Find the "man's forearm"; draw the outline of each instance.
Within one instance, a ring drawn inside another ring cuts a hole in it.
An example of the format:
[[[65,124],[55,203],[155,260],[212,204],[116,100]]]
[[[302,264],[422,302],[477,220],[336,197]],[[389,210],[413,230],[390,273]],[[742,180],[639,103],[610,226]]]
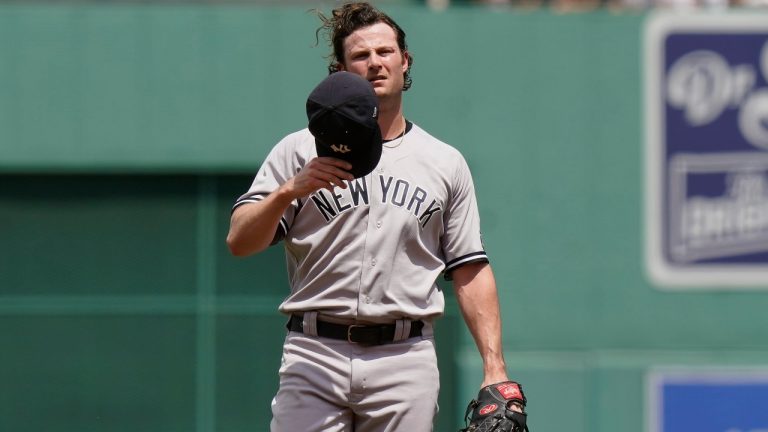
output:
[[[503,352],[501,330],[501,322],[498,296],[495,281],[490,265],[486,263],[465,265],[455,270],[453,274],[455,292],[458,304],[465,321],[475,341],[483,361],[484,373],[484,380],[482,386],[507,380],[506,367]]]
[[[292,197],[278,189],[259,202],[244,204],[236,208],[232,214],[230,224],[230,228],[227,238],[227,244],[232,254],[236,256],[246,256],[263,251],[269,246],[273,239],[281,218],[285,210],[292,201]]]

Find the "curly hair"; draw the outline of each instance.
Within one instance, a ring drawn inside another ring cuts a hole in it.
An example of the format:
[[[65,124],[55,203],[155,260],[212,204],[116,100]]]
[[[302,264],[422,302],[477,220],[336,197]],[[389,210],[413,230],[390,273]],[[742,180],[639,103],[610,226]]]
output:
[[[322,23],[315,33],[318,40],[321,33],[325,33],[333,52],[326,57],[329,59],[328,74],[336,72],[341,69],[344,57],[344,41],[351,34],[359,29],[379,23],[384,23],[388,25],[395,31],[399,48],[404,56],[407,52],[409,61],[408,68],[403,74],[404,78],[403,91],[407,91],[412,85],[412,80],[410,73],[413,62],[413,55],[408,51],[405,32],[393,19],[367,2],[356,2],[345,4],[338,8],[333,10],[330,18],[325,16],[321,11],[315,10]]]

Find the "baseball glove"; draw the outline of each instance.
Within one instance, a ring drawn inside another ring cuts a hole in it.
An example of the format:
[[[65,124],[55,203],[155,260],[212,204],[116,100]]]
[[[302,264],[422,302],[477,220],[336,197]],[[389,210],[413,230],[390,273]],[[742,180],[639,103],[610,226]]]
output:
[[[527,401],[519,384],[512,381],[506,381],[484,387],[480,391],[477,398],[469,403],[465,415],[465,423],[466,427],[458,432],[529,432],[526,423],[527,415],[524,411]],[[511,410],[512,405],[519,407],[522,413]]]

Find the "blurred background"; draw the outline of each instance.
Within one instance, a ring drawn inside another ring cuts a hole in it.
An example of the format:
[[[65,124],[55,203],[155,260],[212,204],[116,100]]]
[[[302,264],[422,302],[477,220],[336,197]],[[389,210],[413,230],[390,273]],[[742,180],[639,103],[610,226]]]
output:
[[[314,37],[319,21],[309,8],[329,11],[337,2],[263,1],[59,1],[0,2],[0,432],[238,432],[267,430],[286,320],[275,309],[288,291],[281,246],[246,260],[229,256],[225,243],[231,205],[248,187],[266,153],[284,134],[305,127],[305,97],[326,72],[327,43]],[[663,72],[665,39],[647,39],[647,21],[660,12],[681,17],[747,15],[764,24],[754,38],[768,40],[765,0],[624,0],[404,1],[374,1],[406,30],[414,60],[412,89],[405,94],[405,116],[463,152],[474,174],[486,245],[495,271],[504,313],[504,341],[510,377],[522,383],[529,399],[530,425],[533,432],[743,431],[768,428],[765,417],[717,429],[657,420],[664,414],[684,419],[685,404],[664,406],[665,385],[682,376],[738,375],[751,389],[746,419],[766,411],[765,371],[768,367],[767,240],[742,255],[679,261],[645,247],[658,214],[647,211],[652,158],[646,158],[664,114],[672,111],[657,99]],[[448,432],[463,426],[464,409],[481,381],[480,359],[459,315],[451,289],[446,285],[447,309],[436,330],[441,372],[441,408],[434,430]],[[700,274],[699,282],[671,284],[648,275],[649,255]],[[766,89],[768,50],[749,48],[740,63],[755,63],[751,90]],[[739,399],[739,388],[731,386],[732,394],[698,392],[695,407]],[[768,206],[757,205],[755,220],[768,220]],[[739,283],[741,272],[752,274],[747,284]],[[724,58],[737,45],[719,47]],[[767,150],[751,147],[758,160]],[[758,187],[757,204],[768,200]]]

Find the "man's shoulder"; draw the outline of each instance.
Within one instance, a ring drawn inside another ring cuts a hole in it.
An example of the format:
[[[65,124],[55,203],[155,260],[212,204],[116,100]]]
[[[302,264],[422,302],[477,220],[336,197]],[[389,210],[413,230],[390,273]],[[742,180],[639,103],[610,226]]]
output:
[[[440,157],[440,156],[452,159],[463,159],[463,156],[458,148],[434,136],[421,127],[414,123],[411,132],[417,142],[417,148],[426,152],[428,152],[434,157]]]
[[[307,128],[306,128],[289,133],[286,135],[274,146],[274,150],[285,152],[295,152],[304,153],[314,151],[315,148],[314,143],[314,138]]]
[[[414,135],[414,139],[419,140],[419,143],[425,146],[432,146],[437,148],[441,148],[445,150],[458,152],[459,150],[452,145],[436,137],[418,125],[414,123],[411,131]]]
[[[308,128],[305,128],[288,133],[280,140],[278,144],[287,145],[297,145],[303,143],[308,143],[313,144],[314,140]]]

